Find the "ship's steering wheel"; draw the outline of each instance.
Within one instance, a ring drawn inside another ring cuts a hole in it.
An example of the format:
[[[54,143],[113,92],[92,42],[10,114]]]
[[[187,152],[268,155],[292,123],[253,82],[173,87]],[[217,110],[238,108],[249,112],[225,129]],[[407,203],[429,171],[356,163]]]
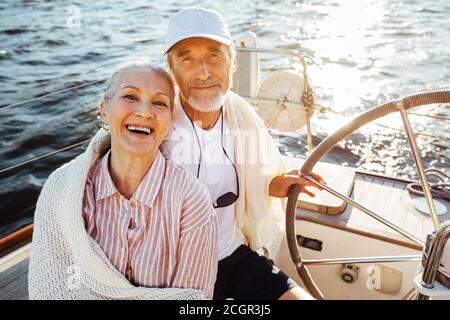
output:
[[[426,92],[405,97],[397,101],[393,101],[374,107],[355,118],[326,138],[314,149],[312,153],[305,161],[299,172],[303,176],[308,180],[322,187],[327,191],[335,195],[338,193],[329,186],[325,186],[310,176],[316,164],[338,143],[352,133],[368,123],[387,115],[398,111],[400,112],[407,132],[409,143],[415,159],[417,169],[423,171],[422,162],[416,148],[415,140],[405,111],[414,107],[438,103],[450,103],[450,90],[442,91]],[[313,280],[307,268],[302,262],[302,258],[297,245],[295,222],[296,217],[297,201],[300,189],[300,185],[296,184],[291,187],[288,194],[288,199],[286,211],[286,233],[289,251],[293,262],[301,279],[307,288],[316,299],[323,299],[323,295]],[[423,246],[423,242],[391,223],[390,227]],[[420,174],[423,189],[427,194],[428,186]],[[345,203],[355,206],[362,206],[354,201],[349,201],[344,199]],[[435,226],[439,225],[437,217],[432,215]],[[427,197],[430,205],[432,207],[431,197]]]

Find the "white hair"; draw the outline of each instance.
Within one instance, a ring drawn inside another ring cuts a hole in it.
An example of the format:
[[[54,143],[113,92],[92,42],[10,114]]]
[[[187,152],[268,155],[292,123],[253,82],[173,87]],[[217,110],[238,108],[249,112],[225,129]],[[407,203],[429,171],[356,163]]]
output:
[[[104,94],[104,101],[110,100],[114,95],[117,89],[121,74],[125,71],[135,69],[154,71],[161,73],[168,81],[170,86],[170,96],[171,104],[172,108],[175,94],[174,83],[172,78],[169,73],[160,67],[153,65],[148,59],[143,58],[139,59],[133,60],[120,65],[112,74],[109,78],[106,83],[106,88]]]

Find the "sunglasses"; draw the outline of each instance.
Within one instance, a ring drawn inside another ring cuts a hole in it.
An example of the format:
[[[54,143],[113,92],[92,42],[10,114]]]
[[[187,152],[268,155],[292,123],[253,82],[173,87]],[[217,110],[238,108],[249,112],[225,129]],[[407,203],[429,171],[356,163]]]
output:
[[[239,196],[235,194],[232,192],[228,192],[224,194],[217,198],[216,203],[217,204],[213,204],[214,209],[226,207],[236,202]]]

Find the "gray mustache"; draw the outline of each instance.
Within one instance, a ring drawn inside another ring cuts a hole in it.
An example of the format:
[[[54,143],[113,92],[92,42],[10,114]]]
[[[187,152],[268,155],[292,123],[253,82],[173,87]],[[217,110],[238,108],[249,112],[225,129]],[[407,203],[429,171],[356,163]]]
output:
[[[221,81],[217,79],[203,80],[202,80],[195,79],[191,82],[190,87],[201,87],[217,85],[222,85]]]

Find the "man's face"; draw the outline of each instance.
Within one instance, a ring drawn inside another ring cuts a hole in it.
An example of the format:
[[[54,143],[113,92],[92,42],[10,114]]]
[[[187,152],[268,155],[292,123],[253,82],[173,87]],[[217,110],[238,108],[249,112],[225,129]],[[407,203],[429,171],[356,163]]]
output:
[[[175,45],[169,52],[171,62],[170,64],[171,70],[180,90],[182,100],[186,101],[194,108],[202,112],[210,112],[219,109],[222,105],[224,101],[224,97],[230,86],[233,64],[230,47],[218,42],[204,38],[189,38]]]

